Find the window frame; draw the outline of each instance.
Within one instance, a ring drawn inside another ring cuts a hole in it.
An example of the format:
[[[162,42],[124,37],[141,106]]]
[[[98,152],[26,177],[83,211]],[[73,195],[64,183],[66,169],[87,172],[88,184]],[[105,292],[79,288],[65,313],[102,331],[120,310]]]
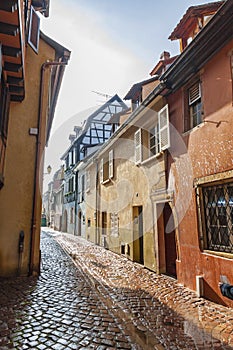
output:
[[[104,184],[112,180],[114,176],[114,151],[112,148],[100,161],[100,172],[99,170],[100,176],[100,183],[103,184]]]
[[[157,112],[157,116],[156,121],[151,121],[149,129],[147,124],[147,129],[139,128],[134,134],[134,160],[136,165],[139,165],[150,160],[159,156],[164,151],[170,147],[170,137],[169,114],[169,108],[168,103]],[[152,148],[154,148],[156,152],[152,152]],[[152,144],[151,140],[154,140],[154,143]],[[146,148],[149,151],[145,151]]]
[[[200,248],[204,251],[215,254],[220,255],[228,254],[233,258],[233,239],[231,231],[233,230],[233,204],[229,206],[231,199],[229,195],[229,189],[233,187],[233,179],[229,179],[225,181],[217,181],[204,183],[196,187],[196,191],[197,205],[199,228]],[[216,192],[213,197],[214,197],[217,205],[210,204],[206,205],[206,196],[205,191],[212,189],[222,190],[225,195],[224,201],[229,204],[224,206],[217,203],[219,202]],[[221,222],[224,222],[218,212],[225,207],[226,219],[226,225],[222,225]],[[229,237],[223,237],[221,236],[224,230],[220,228],[225,228],[225,235]],[[209,214],[208,218],[206,214],[210,213],[212,208],[212,222]],[[226,239],[229,240],[229,244],[227,245],[222,244]],[[215,243],[214,245],[214,239],[215,241],[219,240],[219,244]],[[214,234],[210,231],[213,230]],[[227,199],[226,194],[228,197]]]
[[[189,132],[193,130],[194,128],[199,126],[203,121],[203,101],[202,82],[200,78],[201,77],[198,77],[187,85],[185,86],[184,91],[184,114],[183,129],[183,133]],[[195,86],[197,86],[198,84],[198,94],[193,99],[190,96],[191,89],[193,88],[193,92],[194,96],[195,96]],[[194,116],[196,113],[198,122],[194,123]],[[192,112],[195,107],[199,109],[195,112],[197,113]]]

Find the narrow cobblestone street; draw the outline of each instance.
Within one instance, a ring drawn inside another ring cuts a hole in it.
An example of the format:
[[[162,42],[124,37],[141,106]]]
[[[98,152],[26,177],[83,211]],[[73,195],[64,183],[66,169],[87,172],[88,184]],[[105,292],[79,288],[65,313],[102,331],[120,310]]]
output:
[[[42,270],[39,279],[31,278],[4,279],[0,281],[0,350],[11,349],[58,349],[96,349],[100,350],[121,349],[155,349],[159,350],[166,349],[224,349],[228,350],[233,349],[233,311],[227,308],[196,297],[194,293],[177,284],[175,280],[165,276],[159,276],[143,267],[98,246],[93,245],[82,238],[51,231],[42,233],[41,245],[42,255]]]

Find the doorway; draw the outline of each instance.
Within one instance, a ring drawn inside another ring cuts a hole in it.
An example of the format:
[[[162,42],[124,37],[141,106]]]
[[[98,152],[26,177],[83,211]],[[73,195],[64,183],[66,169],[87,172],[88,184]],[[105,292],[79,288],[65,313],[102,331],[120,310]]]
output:
[[[67,232],[67,220],[68,222],[67,210],[64,211],[63,222],[63,232]]]
[[[168,275],[176,278],[177,277],[176,264],[177,256],[176,241],[175,230],[174,219],[171,207],[168,203],[165,203],[164,210],[163,209],[164,230],[165,255],[166,273]]]
[[[133,261],[135,261],[141,264],[144,264],[144,249],[143,244],[144,246],[143,239],[143,210],[142,206],[137,206],[133,207]]]

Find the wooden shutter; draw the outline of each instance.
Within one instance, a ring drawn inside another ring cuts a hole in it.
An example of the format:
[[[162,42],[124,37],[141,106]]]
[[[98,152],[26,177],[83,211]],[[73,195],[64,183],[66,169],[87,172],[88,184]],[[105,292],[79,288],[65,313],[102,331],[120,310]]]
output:
[[[113,151],[112,149],[109,153],[109,179],[113,178],[114,174],[114,170],[113,157]]]
[[[169,121],[169,114],[168,105],[166,105],[158,112],[159,128],[159,133],[160,149],[161,151],[166,149],[170,147],[170,140]]]
[[[103,167],[104,163],[103,159],[101,159],[100,164],[100,183],[103,183],[103,169],[104,171]]]
[[[189,105],[191,105],[200,98],[201,98],[201,92],[200,83],[198,82],[194,84],[189,90]]]
[[[28,37],[28,42],[29,44],[36,53],[38,53],[39,45],[40,24],[40,19],[35,10],[33,7],[34,6],[31,6],[30,19]]]
[[[142,160],[142,146],[141,141],[142,143],[142,134],[141,129],[139,129],[135,132],[134,136],[135,152],[135,164],[139,164]]]

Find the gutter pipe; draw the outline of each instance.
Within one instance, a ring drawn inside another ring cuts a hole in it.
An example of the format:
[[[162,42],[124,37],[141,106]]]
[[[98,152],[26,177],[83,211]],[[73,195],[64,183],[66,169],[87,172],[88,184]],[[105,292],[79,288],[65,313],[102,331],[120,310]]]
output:
[[[36,229],[38,224],[37,219],[37,205],[40,193],[40,180],[42,175],[40,171],[41,157],[41,151],[42,137],[41,128],[42,122],[43,110],[42,105],[43,107],[44,86],[44,82],[45,72],[47,68],[54,66],[64,66],[68,64],[68,61],[63,62],[55,61],[47,61],[42,64],[41,68],[40,85],[39,99],[38,116],[37,127],[38,131],[36,145],[36,152],[34,172],[34,179],[33,200],[31,224],[30,248],[29,267],[28,276],[33,275],[34,269],[34,255],[35,249]],[[40,266],[37,272],[40,273]]]

